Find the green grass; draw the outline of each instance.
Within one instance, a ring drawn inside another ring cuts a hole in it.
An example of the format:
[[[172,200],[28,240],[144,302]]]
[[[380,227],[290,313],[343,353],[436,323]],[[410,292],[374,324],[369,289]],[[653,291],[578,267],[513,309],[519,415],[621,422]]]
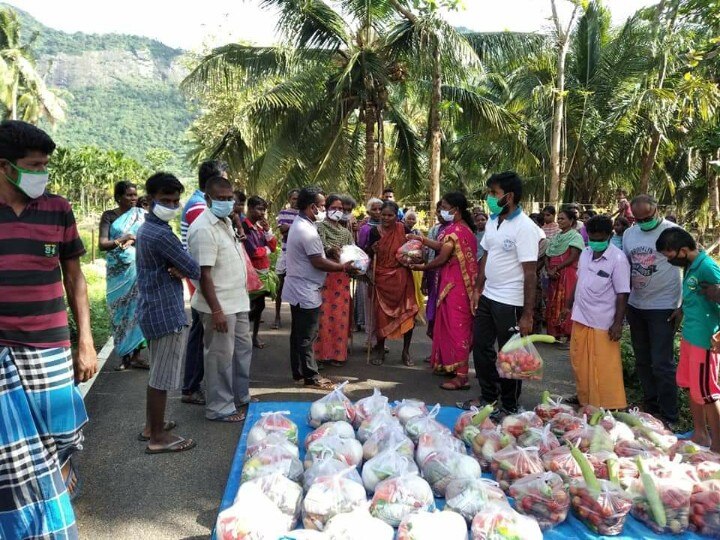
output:
[[[623,369],[623,374],[628,403],[641,404],[643,400],[643,395],[636,369],[635,362],[635,358],[630,339],[630,332],[626,326],[621,342],[621,350]],[[689,395],[687,389],[679,389],[679,419],[677,431],[683,433],[692,430],[693,425],[689,405]],[[675,339],[674,350],[674,357],[678,359],[679,353],[680,334],[678,333]]]
[[[90,307],[92,332],[96,350],[100,350],[105,344],[111,335],[111,328],[110,315],[107,307],[105,294],[106,294],[105,275],[95,267],[88,264],[83,264],[83,270],[88,286],[88,294]],[[69,313],[69,318],[71,334],[71,339],[74,345],[77,340],[77,328],[71,313]]]

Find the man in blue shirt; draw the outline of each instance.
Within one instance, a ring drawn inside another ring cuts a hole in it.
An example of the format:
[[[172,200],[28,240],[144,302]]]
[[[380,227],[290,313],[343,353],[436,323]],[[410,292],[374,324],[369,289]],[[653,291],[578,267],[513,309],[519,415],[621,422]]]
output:
[[[195,441],[170,434],[169,430],[175,425],[171,422],[166,424],[164,420],[167,396],[167,391],[180,389],[182,381],[182,360],[186,343],[187,318],[185,314],[182,278],[200,279],[200,266],[192,259],[172,230],[168,222],[177,217],[181,210],[179,200],[184,188],[176,177],[167,173],[156,173],[146,181],[146,192],[152,199],[152,208],[136,237],[136,260],[138,276],[139,300],[138,316],[140,326],[147,340],[151,367],[147,391],[147,423],[139,439],[148,441],[146,452],[151,454],[183,451],[195,447]]]

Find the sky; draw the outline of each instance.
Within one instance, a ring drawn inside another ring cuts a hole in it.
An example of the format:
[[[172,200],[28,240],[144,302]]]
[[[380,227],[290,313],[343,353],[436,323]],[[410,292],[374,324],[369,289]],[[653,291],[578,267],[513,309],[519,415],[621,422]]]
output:
[[[184,0],[8,0],[10,4],[26,11],[47,26],[68,32],[82,31],[88,33],[126,33],[154,38],[172,47],[195,50],[241,40],[263,45],[272,44],[277,38],[274,30],[276,18],[273,13],[260,9],[260,0],[205,0],[201,2]],[[464,0],[465,10],[446,14],[446,18],[455,26],[464,26],[477,31],[538,31],[549,26],[550,0]],[[605,0],[605,5],[612,11],[614,23],[621,23],[639,8],[656,3],[658,0]],[[562,16],[568,17],[571,11],[571,3],[567,0],[557,0]]]

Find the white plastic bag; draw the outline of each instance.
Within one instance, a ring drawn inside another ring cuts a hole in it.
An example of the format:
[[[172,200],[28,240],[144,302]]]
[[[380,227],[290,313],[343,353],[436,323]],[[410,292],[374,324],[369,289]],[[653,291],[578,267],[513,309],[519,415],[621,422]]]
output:
[[[414,399],[404,399],[398,403],[394,410],[395,414],[403,426],[407,423],[408,420],[414,417],[426,415],[428,412],[424,402]]]
[[[336,515],[349,512],[365,504],[367,500],[364,486],[345,477],[350,471],[349,469],[332,476],[318,478],[308,491],[303,502],[303,525],[308,529],[323,530],[330,519]]]
[[[467,526],[462,516],[452,511],[432,512],[419,511],[409,515],[403,520],[398,529],[397,540],[467,540]]]
[[[471,479],[476,478],[480,478],[482,473],[479,463],[472,457],[448,449],[444,449],[430,454],[421,464],[422,475],[430,484],[434,493],[441,497],[445,496],[446,488],[453,480],[466,478]]]
[[[350,439],[342,438],[336,435],[329,435],[311,442],[307,449],[304,462],[305,468],[309,468],[318,457],[329,454],[333,457],[342,461],[349,465],[357,467],[362,464],[362,445],[355,439]]]
[[[406,433],[414,443],[417,443],[421,435],[428,433],[444,433],[452,437],[451,429],[434,419],[440,411],[440,405],[436,404],[428,414],[423,416],[417,416],[409,419],[405,424],[405,429]]]
[[[382,410],[385,410],[391,413],[391,408],[388,402],[388,398],[382,395],[379,389],[375,388],[374,387],[372,395],[359,399],[355,404],[355,408],[356,414],[354,423],[354,427],[358,428],[361,422],[370,418]]]
[[[415,454],[417,464],[422,464],[430,454],[442,450],[449,450],[463,454],[467,453],[464,443],[460,440],[442,431],[438,432],[428,432],[421,435],[418,442]]]
[[[284,525],[288,530],[292,530],[296,526],[300,516],[301,505],[303,494],[302,488],[296,483],[291,481],[278,472],[273,474],[262,476],[248,482],[242,484],[235,499],[235,503],[242,499],[240,492],[248,486],[257,486],[267,498],[271,500],[281,512],[284,517]]]
[[[325,422],[338,421],[345,421],[352,424],[355,417],[355,411],[354,406],[349,398],[343,393],[343,388],[348,384],[348,380],[336,386],[330,393],[329,393],[311,404],[308,420],[309,425],[316,429]]]
[[[363,445],[363,457],[366,462],[388,448],[395,448],[398,453],[412,459],[414,458],[415,446],[411,440],[406,436],[403,430],[398,423],[385,426],[381,426],[370,435]]]
[[[492,480],[484,478],[466,479],[456,479],[449,483],[446,489],[446,504],[445,509],[451,510],[460,514],[469,524],[477,513],[488,504],[492,503],[509,505],[507,498],[496,482]]]
[[[257,485],[249,483],[241,486],[233,505],[219,514],[216,524],[216,535],[219,540],[275,540],[290,531],[286,518],[276,504],[265,495]]]
[[[247,441],[248,446],[253,445],[272,433],[280,433],[291,442],[296,445],[298,444],[298,429],[296,424],[286,416],[290,414],[290,411],[277,411],[261,413],[261,419],[256,422],[249,431]]]
[[[364,464],[362,471],[362,475],[363,483],[368,493],[373,493],[378,483],[390,477],[410,473],[419,474],[418,467],[412,459],[400,454],[393,448],[389,448],[376,456]]]
[[[348,513],[339,514],[331,518],[327,524],[325,534],[328,540],[393,540],[394,536],[394,529],[381,520],[373,517],[369,514],[368,509],[363,506],[356,509]]]
[[[537,522],[533,519],[519,513],[506,505],[489,504],[476,514],[472,521],[471,528],[471,540],[492,540],[505,539],[542,540],[543,534]]]
[[[346,245],[341,248],[340,255],[340,263],[345,264],[348,262],[353,262],[353,266],[361,276],[362,275],[366,274],[370,265],[370,258],[362,249],[355,245]]]
[[[362,421],[359,426],[357,432],[357,437],[359,441],[363,443],[366,442],[372,433],[379,429],[392,426],[396,426],[400,427],[398,420],[393,416],[391,412],[385,409],[382,409],[371,417]]]
[[[435,507],[433,494],[429,483],[415,474],[406,474],[390,478],[379,483],[376,487],[370,506],[370,513],[393,527],[399,526],[403,519],[408,515],[419,510],[433,511]]]
[[[271,447],[281,447],[283,450],[297,458],[299,457],[299,451],[298,447],[287,439],[283,433],[278,432],[274,432],[253,444],[247,446],[245,455],[246,459],[253,457]]]
[[[320,478],[329,477],[345,471],[344,477],[361,485],[363,483],[359,473],[355,467],[348,465],[342,461],[333,457],[329,451],[327,454],[319,456],[305,472],[303,478],[303,487],[306,493],[314,483]]]
[[[353,429],[352,425],[344,421],[337,421],[333,422],[326,422],[307,435],[304,442],[306,450],[310,444],[316,440],[329,435],[333,435],[348,439],[355,439],[355,432]]]
[[[262,476],[278,472],[295,482],[301,482],[303,471],[303,466],[299,459],[279,445],[267,448],[263,451],[246,460],[243,466],[241,477],[241,484]]]

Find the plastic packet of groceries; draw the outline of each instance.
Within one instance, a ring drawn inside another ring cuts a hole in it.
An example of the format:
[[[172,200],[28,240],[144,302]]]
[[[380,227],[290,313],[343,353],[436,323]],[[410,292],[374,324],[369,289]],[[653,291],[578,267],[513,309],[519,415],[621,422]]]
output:
[[[550,424],[546,424],[543,428],[532,427],[528,429],[517,438],[517,445],[524,447],[537,447],[540,455],[541,456],[550,451],[560,446],[560,442],[553,432],[552,433]]]
[[[331,452],[328,452],[320,456],[314,461],[310,467],[305,470],[303,478],[303,488],[306,493],[318,478],[329,477],[345,471],[344,477],[357,483],[362,485],[362,480],[357,469],[334,457]]]
[[[720,538],[720,480],[714,479],[705,481],[695,484],[691,498],[691,502],[690,521],[693,527],[698,533],[711,538]]]
[[[415,417],[408,420],[405,425],[405,429],[406,433],[414,443],[418,442],[420,436],[425,433],[434,432],[434,433],[441,432],[451,436],[451,430],[435,419],[440,410],[440,405],[437,403],[427,415]]]
[[[584,481],[574,482],[570,487],[571,505],[575,514],[589,529],[597,534],[610,536],[620,534],[632,505],[632,498],[619,486],[607,480],[599,479],[599,489],[592,488]]]
[[[382,409],[372,416],[363,420],[360,424],[357,431],[357,437],[360,442],[364,443],[376,430],[392,426],[401,427],[398,421],[389,410]]]
[[[418,511],[407,516],[403,519],[398,528],[397,540],[434,540],[442,538],[444,540],[467,540],[467,526],[462,517],[457,513],[450,511],[434,512]]]
[[[492,405],[488,405],[480,409],[473,406],[467,411],[460,414],[454,425],[453,431],[456,437],[460,438],[468,446],[472,445],[472,441],[477,434],[483,429],[492,429],[496,426],[489,417],[494,409]]]
[[[290,411],[277,411],[273,412],[267,412],[261,413],[261,418],[253,425],[248,434],[247,444],[251,446],[272,433],[280,433],[291,442],[296,445],[298,444],[298,429],[296,424],[288,418]]]
[[[541,340],[541,336],[536,335],[523,337],[518,333],[513,335],[498,353],[496,361],[496,367],[500,377],[510,379],[535,380],[541,380],[543,373],[543,360],[533,342]]]
[[[490,470],[492,460],[496,452],[504,448],[516,445],[516,440],[514,436],[503,431],[499,425],[495,429],[483,430],[473,439],[472,447],[473,454],[480,464],[484,471]]]
[[[343,246],[340,251],[340,258],[339,260],[341,264],[345,264],[349,262],[353,262],[353,266],[360,275],[366,274],[370,266],[370,259],[366,252],[357,246],[352,244]]]
[[[421,510],[431,511],[435,509],[434,497],[430,486],[427,481],[416,474],[406,474],[389,478],[377,484],[370,506],[370,514],[380,519],[392,527],[398,527],[404,518],[411,513]]]
[[[542,540],[543,534],[537,522],[533,519],[519,513],[507,505],[497,504],[488,504],[479,512],[474,517],[471,524],[470,540]]]
[[[272,446],[264,449],[245,461],[241,474],[241,482],[244,483],[262,476],[278,472],[294,482],[300,482],[303,474],[303,465],[295,455],[281,446]]]
[[[363,421],[369,419],[382,410],[386,410],[388,412],[392,412],[387,397],[382,395],[378,388],[374,388],[371,395],[356,401],[355,406],[355,410],[356,414],[353,426],[357,429]]]
[[[363,460],[368,461],[387,448],[395,448],[398,453],[407,457],[413,459],[415,451],[415,445],[405,434],[400,424],[396,422],[397,423],[381,426],[372,433],[363,444]]]
[[[348,380],[336,386],[330,393],[329,393],[311,404],[308,420],[309,425],[317,429],[321,424],[332,421],[345,421],[352,424],[355,417],[355,411],[354,406],[349,398],[343,393],[343,388],[348,384]]]
[[[334,435],[342,438],[355,439],[355,432],[351,424],[345,421],[337,421],[333,422],[327,422],[321,425],[306,436],[304,443],[306,450],[312,442],[329,435]]]
[[[408,473],[413,473],[417,474],[419,470],[413,459],[400,454],[393,448],[388,448],[371,459],[363,465],[362,472],[363,483],[368,493],[373,493],[378,483],[392,476],[397,476]]]
[[[504,493],[499,487],[498,483],[492,480],[484,478],[464,478],[454,480],[449,483],[446,489],[446,504],[445,508],[458,513],[465,518],[466,522],[470,524],[474,516],[488,504],[492,503],[509,505],[509,501]]]
[[[343,438],[337,435],[328,435],[310,443],[306,451],[304,463],[306,469],[310,467],[315,460],[322,456],[327,456],[329,453],[333,457],[351,466],[358,467],[362,464],[362,444],[356,439]]]
[[[396,259],[401,265],[406,266],[423,263],[424,259],[424,251],[422,242],[418,240],[409,240],[402,245],[396,252]]]
[[[264,494],[259,486],[251,483],[241,485],[233,505],[220,513],[216,523],[216,537],[220,540],[237,540],[249,538],[264,540],[269,540],[282,537],[291,530],[287,517],[269,497]]]
[[[416,462],[422,464],[429,455],[440,450],[450,450],[459,453],[466,454],[467,450],[463,442],[443,430],[438,432],[428,432],[421,435],[419,439],[415,452],[415,456]]]
[[[262,476],[241,485],[238,494],[235,499],[235,502],[242,498],[239,493],[245,486],[252,485],[258,486],[265,496],[266,496],[273,502],[286,518],[286,525],[289,530],[295,528],[300,517],[301,505],[303,494],[303,490],[300,485],[290,480],[280,473],[273,473],[273,474]]]
[[[514,498],[517,511],[535,519],[543,530],[549,529],[565,521],[570,507],[570,499],[565,484],[560,476],[552,472],[543,472],[527,476],[516,481],[510,486],[510,496]]]
[[[299,457],[299,451],[298,447],[287,439],[283,433],[275,432],[252,444],[248,444],[245,455],[246,459],[263,452],[270,447],[280,447],[297,458]]]
[[[348,513],[339,514],[331,518],[327,524],[324,532],[326,540],[393,540],[395,533],[392,527],[381,520],[370,515],[368,509],[364,505]]]
[[[428,410],[424,402],[416,399],[404,399],[398,402],[394,410],[394,414],[403,426],[412,418],[418,416],[423,416],[428,414]]]
[[[365,489],[362,485],[346,477],[352,470],[347,469],[334,475],[318,477],[306,493],[302,506],[303,523],[306,529],[323,530],[330,519],[336,515],[349,512],[365,504],[367,500]]]
[[[423,477],[429,482],[435,494],[440,497],[444,497],[446,492],[446,488],[453,480],[465,478],[479,478],[482,473],[480,465],[473,457],[447,449],[443,449],[430,454],[421,464],[421,469]]]
[[[491,466],[491,470],[503,491],[508,494],[510,484],[517,480],[526,476],[544,471],[543,465],[538,453],[538,449],[535,447],[524,448],[520,447],[507,447],[496,452],[492,460]]]

